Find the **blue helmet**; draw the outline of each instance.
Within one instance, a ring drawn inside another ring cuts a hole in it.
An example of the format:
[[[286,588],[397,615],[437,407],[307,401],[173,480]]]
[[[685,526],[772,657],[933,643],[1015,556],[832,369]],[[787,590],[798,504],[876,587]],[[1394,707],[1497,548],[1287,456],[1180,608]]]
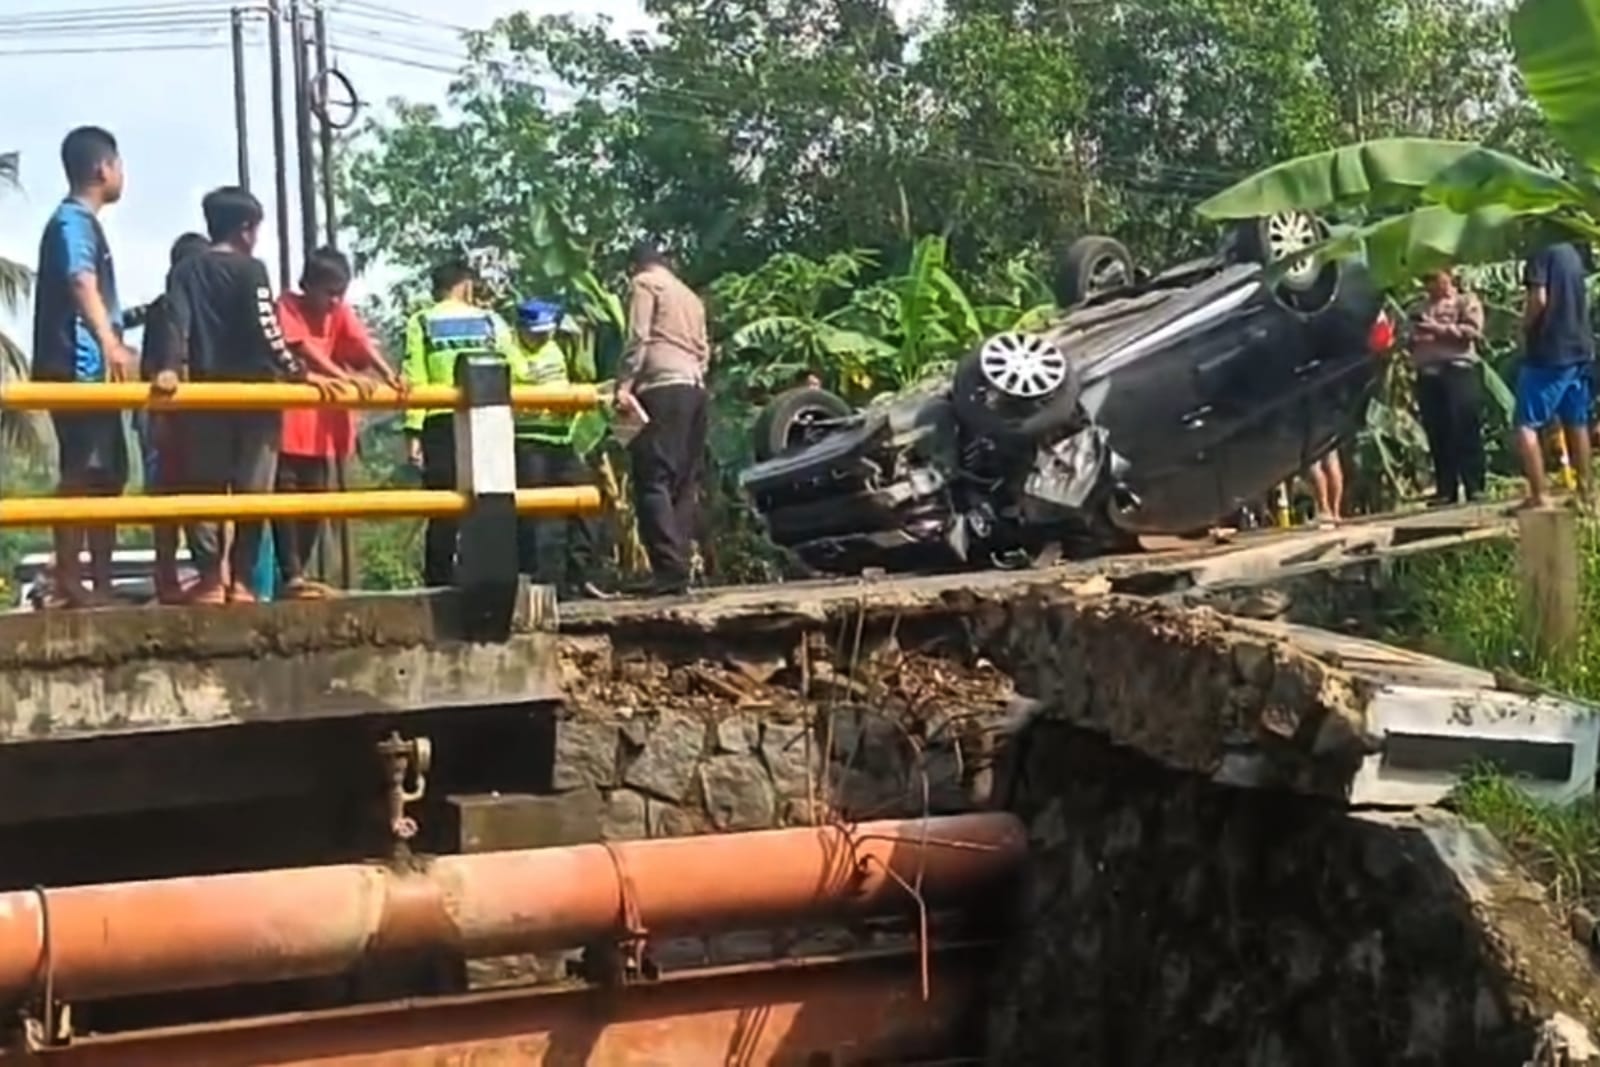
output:
[[[542,332],[555,330],[562,319],[562,310],[558,304],[539,299],[528,299],[518,305],[516,313],[518,325],[531,331]]]

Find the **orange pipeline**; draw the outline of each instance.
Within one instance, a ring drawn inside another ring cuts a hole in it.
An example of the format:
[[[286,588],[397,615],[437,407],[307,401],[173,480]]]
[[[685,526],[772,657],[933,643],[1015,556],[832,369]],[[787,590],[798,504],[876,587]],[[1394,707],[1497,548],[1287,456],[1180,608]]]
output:
[[[402,517],[438,517],[464,514],[470,506],[472,497],[458,492],[427,490],[376,490],[355,492],[101,497],[43,497],[0,500],[0,528],[63,525],[149,524],[318,518],[339,519],[378,519]],[[546,517],[596,513],[602,508],[600,493],[592,486],[520,489],[515,496],[518,514]]]
[[[171,394],[157,397],[145,383],[65,383],[28,381],[0,384],[0,409],[61,411],[104,411],[148,408],[157,411],[241,411],[298,408],[332,408],[370,410],[397,410],[411,408],[448,409],[465,407],[461,390],[452,386],[417,386],[404,395],[390,388],[378,388],[363,397],[351,387],[325,397],[316,386],[290,383],[183,383]],[[591,384],[511,387],[511,407],[567,413],[595,409],[599,403],[598,389]]]
[[[1014,873],[1026,850],[1025,830],[1010,814],[989,813],[859,825],[849,832],[836,826],[441,857],[419,871],[397,872],[382,866],[342,865],[0,894],[0,1004],[21,1000],[49,980],[55,996],[68,1002],[340,974],[370,954],[412,950],[454,952],[469,958],[575,947],[625,935],[625,911],[633,911],[649,936],[768,927],[823,916],[862,915],[915,907],[898,880],[919,885],[929,906],[983,899]]]

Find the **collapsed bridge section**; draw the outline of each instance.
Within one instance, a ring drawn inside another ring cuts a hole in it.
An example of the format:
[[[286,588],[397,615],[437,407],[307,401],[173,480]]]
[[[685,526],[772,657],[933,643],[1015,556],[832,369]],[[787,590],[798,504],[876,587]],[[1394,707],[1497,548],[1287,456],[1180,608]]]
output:
[[[585,1063],[722,1062],[734,1049],[747,1063],[854,1063],[988,1053],[993,1063],[1026,1062],[1043,1047],[1087,1062],[1182,1062],[1181,1050],[1139,1043],[1155,1012],[1169,1033],[1202,1035],[1222,1063],[1328,1047],[1327,1029],[1380,1013],[1387,1023],[1354,1057],[1442,1062],[1478,1041],[1520,1049],[1556,1014],[1592,1021],[1586,961],[1496,852],[1428,806],[1447,791],[1452,765],[1428,767],[1427,798],[1387,796],[1405,811],[1351,814],[1395,733],[1384,709],[1419,688],[1502,716],[1565,714],[1456,667],[1283,624],[1107,594],[1102,575],[1060,572],[798,585],[651,604],[601,603],[547,617],[520,639],[539,655],[471,680],[540,686],[471,707],[403,710],[351,694],[318,728],[393,728],[434,741],[426,796],[402,807],[419,832],[380,865],[368,843],[303,848],[328,778],[306,775],[307,815],[273,823],[285,860],[150,870],[132,884],[81,867],[76,887],[1,895],[0,982],[32,1020],[19,1055],[87,1063],[421,1062],[474,1050],[521,1060],[568,1054]],[[274,732],[308,725],[269,721],[184,730],[176,723],[117,743],[175,745],[248,727]],[[398,655],[498,656],[497,649],[418,630]],[[1013,814],[1027,824],[1030,854],[1020,895],[1004,889],[1022,837]],[[261,609],[254,622],[282,634],[310,615]],[[1568,772],[1591,757],[1587,734],[1570,731]],[[131,919],[138,900],[171,916],[143,931]],[[474,747],[493,770],[468,777],[459,759]],[[1016,918],[999,965],[984,944]],[[147,644],[124,656],[159,671],[162,655]],[[251,761],[242,743],[223,766],[243,774]],[[1415,770],[1391,759],[1378,789]],[[305,739],[278,754],[319,759]],[[10,746],[40,752],[84,738]],[[1050,1005],[1082,1004],[1072,1020]],[[270,642],[256,653],[284,665]]]

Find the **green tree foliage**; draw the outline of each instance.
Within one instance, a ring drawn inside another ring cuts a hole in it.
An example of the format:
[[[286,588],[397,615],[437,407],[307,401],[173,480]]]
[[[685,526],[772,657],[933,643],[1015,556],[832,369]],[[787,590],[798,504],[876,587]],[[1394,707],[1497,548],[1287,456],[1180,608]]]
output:
[[[470,57],[443,110],[400,103],[355,137],[346,170],[349,222],[364,258],[381,257],[416,276],[442,253],[462,250],[482,265],[498,291],[591,292],[580,277],[620,293],[624,250],[646,234],[666,240],[687,279],[709,296],[717,345],[716,420],[722,488],[713,509],[738,510],[731,480],[756,403],[808,367],[856,401],[904,384],[1050,302],[1044,283],[1054,250],[1087,231],[1116,233],[1151,267],[1214,247],[1218,229],[1193,208],[1251,171],[1346,140],[1423,137],[1556,157],[1536,112],[1509,71],[1510,37],[1494,6],[1450,0],[947,0],[929,17],[897,22],[886,0],[646,0],[656,32],[624,39],[601,18],[512,16],[468,38]],[[1417,452],[1414,422],[1380,419],[1363,439],[1399,454],[1384,493],[1410,487]],[[718,531],[742,528],[719,511]]]
[[[0,410],[0,454],[28,464],[42,463],[46,456],[49,436],[42,419],[31,413]],[[20,263],[0,256],[0,308],[17,315],[28,296],[33,282],[32,270]],[[0,381],[27,379],[29,372],[29,360],[22,348],[10,337],[0,331]],[[14,153],[0,153],[0,193],[16,191],[20,157]],[[8,472],[4,467],[0,467],[0,478]]]
[[[470,38],[471,56],[444,111],[402,103],[358,137],[348,172],[349,216],[361,250],[412,267],[448,247],[465,249],[524,286],[559,279],[575,251],[613,276],[622,250],[645,233],[667,239],[696,283],[730,271],[748,272],[785,251],[821,261],[840,249],[868,248],[894,263],[923,233],[943,236],[953,264],[978,271],[1023,251],[1036,256],[1083,231],[1115,231],[1148,260],[1207,245],[1215,232],[1192,216],[1193,203],[1270,161],[1318,150],[1333,140],[1407,135],[1537,146],[1536,123],[1507,71],[1504,22],[1489,6],[1442,0],[1131,0],[1060,4],[1007,0],[950,0],[937,17],[902,27],[883,0],[735,2],[724,0],[652,0],[658,33],[622,40],[602,19],[513,16]]]
[[[1252,175],[1201,204],[1200,213],[1214,219],[1242,218],[1270,209],[1350,210],[1360,226],[1331,240],[1322,254],[1339,255],[1362,249],[1381,277],[1394,282],[1451,262],[1495,263],[1556,238],[1600,239],[1600,140],[1592,126],[1600,103],[1600,0],[1522,0],[1509,17],[1517,67],[1571,165],[1535,163],[1484,144],[1417,138],[1367,142],[1302,156]]]

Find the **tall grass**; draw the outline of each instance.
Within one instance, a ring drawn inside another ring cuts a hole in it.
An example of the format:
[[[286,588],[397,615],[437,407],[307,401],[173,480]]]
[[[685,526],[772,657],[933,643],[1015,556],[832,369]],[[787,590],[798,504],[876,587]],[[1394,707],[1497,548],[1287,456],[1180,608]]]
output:
[[[1590,796],[1563,807],[1537,802],[1502,775],[1487,767],[1469,774],[1452,798],[1452,804],[1463,816],[1485,826],[1495,838],[1510,849],[1530,875],[1545,887],[1556,904],[1569,907],[1583,904],[1592,911],[1600,911],[1600,800]]]
[[[1388,621],[1391,640],[1497,672],[1510,672],[1556,691],[1600,702],[1600,526],[1585,520],[1580,533],[1580,561],[1583,586],[1582,627],[1575,649],[1558,656],[1539,651],[1522,609],[1516,544],[1503,542],[1483,543],[1451,552],[1411,557],[1395,568],[1395,614]],[[1483,825],[1510,850],[1559,905],[1600,911],[1600,798],[1589,796],[1564,807],[1537,802],[1494,766],[1482,766],[1467,775],[1450,802],[1464,816]]]
[[[1414,556],[1395,564],[1393,607],[1386,620],[1389,639],[1442,657],[1496,671],[1508,671],[1557,691],[1600,702],[1600,524],[1584,520],[1580,529],[1580,565],[1583,587],[1581,615],[1583,624],[1576,646],[1562,655],[1550,655],[1539,649],[1522,610],[1516,544],[1503,542],[1483,543],[1448,552]]]

